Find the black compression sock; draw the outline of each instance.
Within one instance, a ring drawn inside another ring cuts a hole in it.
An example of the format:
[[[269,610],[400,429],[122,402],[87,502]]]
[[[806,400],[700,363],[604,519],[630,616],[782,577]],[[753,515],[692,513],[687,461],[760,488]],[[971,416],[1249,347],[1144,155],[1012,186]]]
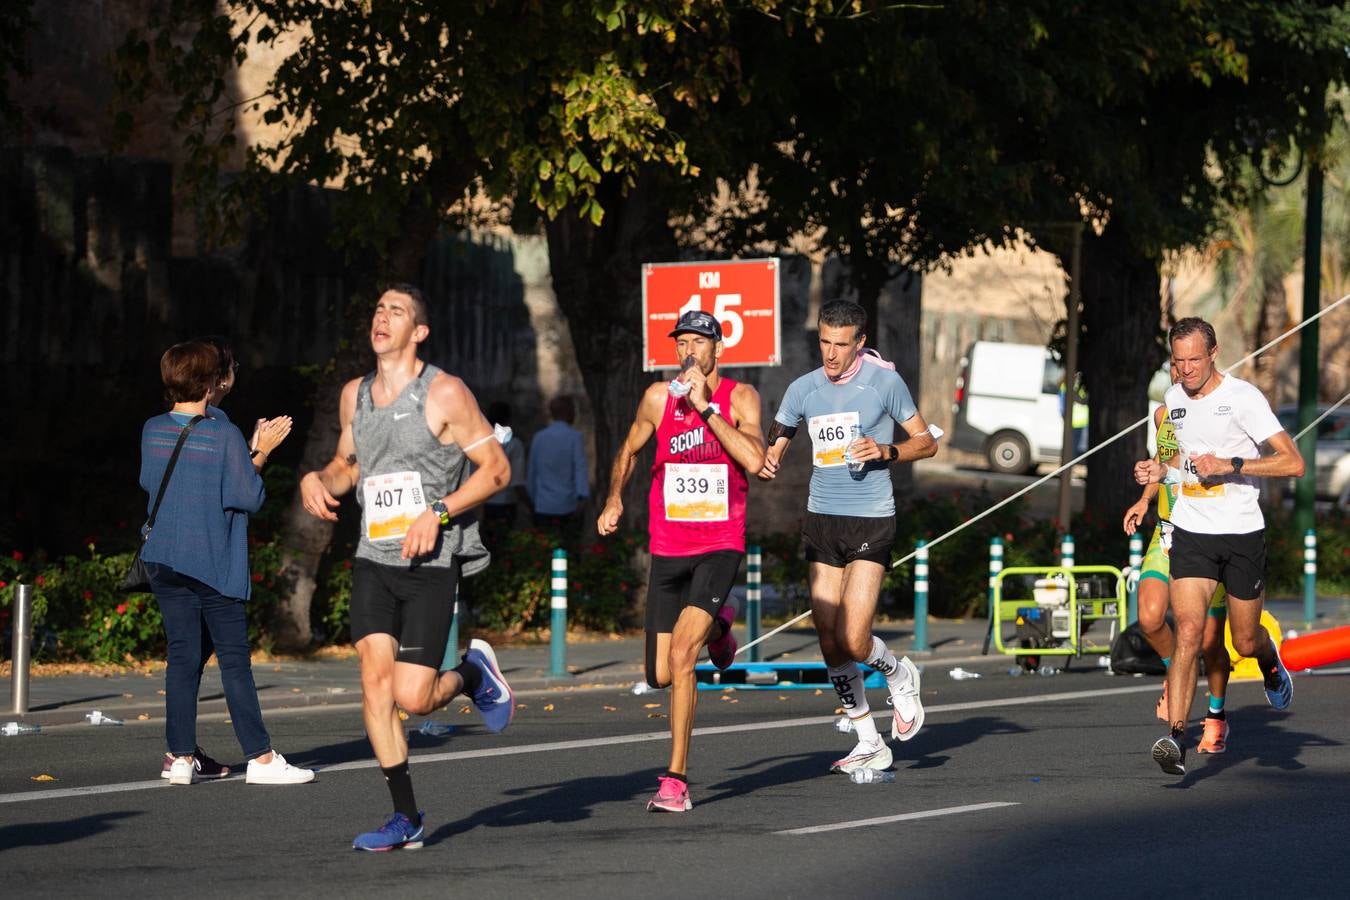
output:
[[[459,665],[451,670],[459,674],[463,681],[462,693],[473,696],[482,684],[482,672],[479,667],[463,660]]]
[[[404,814],[415,825],[420,825],[421,818],[414,796],[410,775],[408,761],[387,768],[381,766],[392,799],[395,811]]]

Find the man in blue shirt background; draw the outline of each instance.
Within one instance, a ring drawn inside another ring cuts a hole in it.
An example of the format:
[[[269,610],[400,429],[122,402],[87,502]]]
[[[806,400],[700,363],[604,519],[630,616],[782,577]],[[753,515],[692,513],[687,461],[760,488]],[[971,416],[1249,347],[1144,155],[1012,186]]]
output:
[[[579,527],[578,515],[589,496],[589,467],[581,433],[571,425],[575,416],[574,404],[570,396],[560,395],[549,402],[550,425],[536,434],[531,443],[528,461],[527,489],[533,509],[534,524],[538,527],[554,531],[564,536],[577,534]]]

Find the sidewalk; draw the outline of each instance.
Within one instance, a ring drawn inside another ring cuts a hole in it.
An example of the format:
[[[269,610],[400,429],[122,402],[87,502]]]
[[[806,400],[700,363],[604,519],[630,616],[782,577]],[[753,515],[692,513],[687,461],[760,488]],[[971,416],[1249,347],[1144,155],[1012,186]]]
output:
[[[21,721],[47,726],[80,723],[92,709],[129,722],[143,715],[156,722],[164,715],[163,668],[148,673],[132,670],[110,674],[69,674],[50,676],[30,675],[28,715],[10,713],[10,683],[0,681],[0,722]],[[572,690],[627,690],[644,678],[644,638],[641,634],[616,638],[588,638],[569,642],[566,655],[567,676],[550,676],[551,651],[549,643],[502,645],[494,647],[504,674],[518,696]],[[358,662],[354,654],[344,659],[254,661],[253,672],[263,710],[359,704],[361,695]],[[928,642],[934,649],[926,653],[913,653],[913,621],[879,624],[876,631],[900,656],[908,652],[920,665],[937,659],[952,664],[978,657],[986,626],[984,620],[934,620],[928,626]],[[815,634],[807,621],[759,645],[761,662],[799,662],[821,660]],[[199,714],[226,712],[218,668],[212,663],[203,674]],[[743,623],[734,630],[743,644],[746,635]],[[748,662],[748,653],[741,653],[736,660]]]
[[[29,677],[29,714],[21,716],[11,713],[10,684],[0,682],[0,722],[19,721],[50,725],[80,723],[92,709],[128,721],[144,716],[153,721],[163,719],[163,669],[148,673],[131,670],[110,675],[80,674]],[[515,693],[527,696],[567,690],[627,690],[643,678],[644,637],[634,635],[617,638],[587,638],[569,642],[566,655],[567,676],[550,676],[551,651],[548,642],[495,646],[499,662]],[[255,662],[253,671],[263,710],[360,704],[358,659],[353,655],[344,659],[284,660]],[[920,666],[942,671],[958,665],[1002,673],[1009,667],[1010,656],[980,655],[987,624],[984,619],[930,620],[927,630],[928,652],[914,652],[913,620],[877,624],[875,631],[897,655],[908,654]],[[759,645],[761,662],[820,662],[815,633],[807,620]],[[226,712],[218,670],[213,663],[204,673],[199,712],[205,714]],[[1317,630],[1350,623],[1350,598],[1322,598],[1318,605]],[[1284,631],[1303,631],[1303,604],[1296,599],[1280,599],[1266,603]],[[734,629],[742,644],[746,640],[743,622]],[[1090,659],[1074,665],[1086,667],[1096,664]],[[748,653],[738,655],[737,662],[749,661]]]

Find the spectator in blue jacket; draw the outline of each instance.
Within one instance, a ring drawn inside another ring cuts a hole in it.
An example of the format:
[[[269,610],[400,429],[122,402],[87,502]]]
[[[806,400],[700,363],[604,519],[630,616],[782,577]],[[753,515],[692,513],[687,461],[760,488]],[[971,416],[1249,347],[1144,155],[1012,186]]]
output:
[[[569,396],[560,395],[549,402],[549,413],[553,421],[533,437],[528,458],[527,489],[533,509],[534,525],[555,532],[570,542],[580,530],[579,514],[589,496],[589,467],[580,431],[572,426],[575,415],[574,403]]]
[[[146,512],[154,505],[169,458],[185,425],[202,416],[189,434],[164,493],[155,524],[141,551],[161,613],[169,646],[166,676],[166,740],[174,759],[170,767],[170,784],[188,785],[202,777],[195,757],[197,697],[202,647],[201,628],[208,628],[214,645],[232,725],[247,760],[247,783],[290,784],[312,781],[314,771],[291,766],[273,747],[263,722],[251,668],[244,606],[251,588],[247,540],[248,515],[262,507],[265,488],[252,460],[263,450],[250,450],[239,430],[226,419],[208,417],[208,404],[219,375],[221,357],[216,348],[204,341],[191,341],[173,346],[161,357],[160,370],[171,411],[147,420],[142,433],[140,483],[149,496]]]

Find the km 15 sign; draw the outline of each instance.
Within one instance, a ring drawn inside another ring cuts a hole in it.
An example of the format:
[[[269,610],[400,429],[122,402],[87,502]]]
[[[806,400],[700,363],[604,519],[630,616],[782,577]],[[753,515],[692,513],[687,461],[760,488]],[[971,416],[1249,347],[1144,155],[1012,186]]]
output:
[[[724,351],[719,363],[722,367],[751,366],[775,366],[781,364],[780,331],[779,259],[766,259],[643,264],[644,371],[679,368],[673,339],[667,336],[683,313],[692,310],[706,310],[719,320],[723,331]]]

